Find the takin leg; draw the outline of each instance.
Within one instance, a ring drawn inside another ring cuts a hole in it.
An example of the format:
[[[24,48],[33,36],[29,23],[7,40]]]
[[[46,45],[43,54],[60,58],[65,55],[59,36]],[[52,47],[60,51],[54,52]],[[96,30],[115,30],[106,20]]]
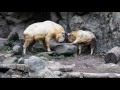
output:
[[[94,48],[92,44],[91,47],[91,55],[93,55]]]
[[[92,56],[95,48],[95,43],[93,43],[90,45],[91,49],[91,54]]]
[[[81,54],[81,46],[82,48],[81,44],[78,44],[78,51],[79,49],[78,54]]]
[[[23,54],[25,55],[26,54],[26,50],[29,45],[33,42],[33,41],[32,37],[31,39],[26,39],[24,44],[23,47]]]
[[[50,45],[50,40],[51,40],[50,36],[46,36],[45,39],[45,45],[47,49],[48,52],[51,52]]]
[[[94,50],[96,47],[96,39],[94,38],[91,44],[91,55],[93,55]]]
[[[80,43],[79,42],[79,38],[76,39],[76,40],[69,44],[72,45]]]

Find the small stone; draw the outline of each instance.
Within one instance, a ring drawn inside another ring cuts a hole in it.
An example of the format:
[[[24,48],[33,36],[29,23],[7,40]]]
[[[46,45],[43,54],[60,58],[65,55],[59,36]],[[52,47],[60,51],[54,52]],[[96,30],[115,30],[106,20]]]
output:
[[[24,58],[22,56],[18,61],[19,64],[24,64]]]
[[[45,61],[49,61],[49,59],[43,56],[40,57],[40,58]]]
[[[15,74],[14,73],[15,71],[11,69],[10,69],[5,73],[9,75]]]
[[[19,75],[12,75],[11,78],[21,78],[21,76]]]
[[[60,71],[54,71],[53,73],[58,76],[61,76],[62,74],[62,72]]]
[[[18,45],[15,45],[13,48],[13,53],[16,54],[21,54],[22,52],[22,47]]]
[[[5,56],[4,55],[0,55],[0,62],[3,62],[5,58]]]

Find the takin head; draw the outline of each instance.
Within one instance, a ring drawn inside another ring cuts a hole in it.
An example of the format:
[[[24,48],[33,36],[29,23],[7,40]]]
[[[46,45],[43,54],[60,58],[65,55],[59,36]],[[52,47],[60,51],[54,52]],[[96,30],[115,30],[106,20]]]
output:
[[[63,31],[56,34],[56,41],[59,42],[63,42],[65,39],[65,32]]]
[[[76,37],[72,32],[67,34],[68,40],[68,42],[73,43],[71,42],[75,41]]]

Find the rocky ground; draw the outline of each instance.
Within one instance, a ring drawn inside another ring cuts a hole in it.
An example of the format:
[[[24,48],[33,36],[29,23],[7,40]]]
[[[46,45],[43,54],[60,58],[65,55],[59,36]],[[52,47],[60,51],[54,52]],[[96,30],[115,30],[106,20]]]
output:
[[[80,73],[84,73],[84,77],[87,78],[85,77],[92,78],[90,77],[96,78],[96,77],[100,78],[103,77],[107,78],[112,77],[120,77],[119,74],[120,73],[119,62],[118,64],[108,63],[110,64],[105,64],[104,57],[104,55],[92,55],[92,56],[87,54],[83,54],[76,56],[66,56],[62,55],[56,56],[49,56],[50,55],[43,53],[45,54],[41,53],[34,55],[27,55],[23,57],[18,56],[16,55],[12,55],[10,50],[5,52],[0,52],[0,78],[83,78],[82,74]],[[48,55],[48,56],[44,57],[46,56],[44,55]]]
[[[56,43],[55,41],[51,41],[50,46],[53,52],[45,52],[45,48],[41,42],[36,42],[36,44],[34,44],[31,50],[27,50],[27,54],[23,56],[22,53],[22,46],[24,41],[20,39],[19,38],[18,34],[16,32],[12,34],[6,39],[4,38],[0,38],[0,78],[117,78],[115,77],[119,78],[120,76],[120,65],[119,61],[117,64],[110,63],[106,64],[104,60],[105,54],[106,53],[98,53],[100,54],[95,53],[92,55],[90,55],[89,50],[89,48],[87,48],[87,52],[88,51],[86,54],[83,50],[81,55],[77,55],[77,48],[75,45],[71,45],[67,43]]]

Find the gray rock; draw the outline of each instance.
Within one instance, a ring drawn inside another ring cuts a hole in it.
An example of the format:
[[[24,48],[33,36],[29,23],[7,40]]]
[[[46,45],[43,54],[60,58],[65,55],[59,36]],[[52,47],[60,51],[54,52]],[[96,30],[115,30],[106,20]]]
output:
[[[17,60],[17,58],[15,57],[10,57],[8,58],[7,58],[1,63],[6,64],[12,64],[16,62]]]
[[[0,38],[0,48],[2,49],[5,44],[7,41],[8,40],[4,38]]]
[[[51,50],[52,48],[55,52],[55,54],[60,55],[72,55],[76,53],[77,53],[77,46],[73,45],[69,45],[68,43],[58,43],[54,41],[51,41],[50,44]]]
[[[21,78],[21,76],[19,75],[12,75],[11,78]]]
[[[63,44],[60,45],[62,46],[57,46],[55,49],[56,54],[61,55],[72,55],[76,53],[77,53],[77,47],[74,45],[69,45],[65,43]]]
[[[22,56],[19,60],[18,58],[18,63],[20,64],[24,64],[24,58]]]
[[[58,76],[61,76],[63,73],[60,71],[53,71],[54,74]]]
[[[56,75],[51,71],[47,68],[41,70],[37,73],[30,73],[29,71],[29,76],[32,78],[58,78],[60,77]]]
[[[6,59],[4,55],[0,55],[0,62],[2,62]]]
[[[82,18],[80,17],[82,16],[75,16],[71,19],[70,26],[71,30],[77,30],[81,28],[84,22]]]
[[[6,74],[11,75],[12,75],[16,72],[14,70],[10,69],[6,72]]]
[[[13,53],[16,54],[21,54],[22,52],[22,47],[18,45],[15,45],[13,48]]]
[[[52,71],[59,71],[62,66],[60,62],[51,61],[47,61],[45,64],[46,67]]]
[[[19,36],[17,32],[14,32],[10,34],[7,39],[9,41],[19,41]]]
[[[43,60],[36,56],[31,56],[28,61],[29,71],[31,73],[36,73],[37,71],[37,73],[41,70],[45,68],[45,62]]]
[[[3,38],[7,38],[11,31],[8,24],[7,25],[7,21],[1,17],[0,18],[0,37]]]
[[[0,78],[10,78],[10,75],[5,74],[1,73],[0,74]]]

